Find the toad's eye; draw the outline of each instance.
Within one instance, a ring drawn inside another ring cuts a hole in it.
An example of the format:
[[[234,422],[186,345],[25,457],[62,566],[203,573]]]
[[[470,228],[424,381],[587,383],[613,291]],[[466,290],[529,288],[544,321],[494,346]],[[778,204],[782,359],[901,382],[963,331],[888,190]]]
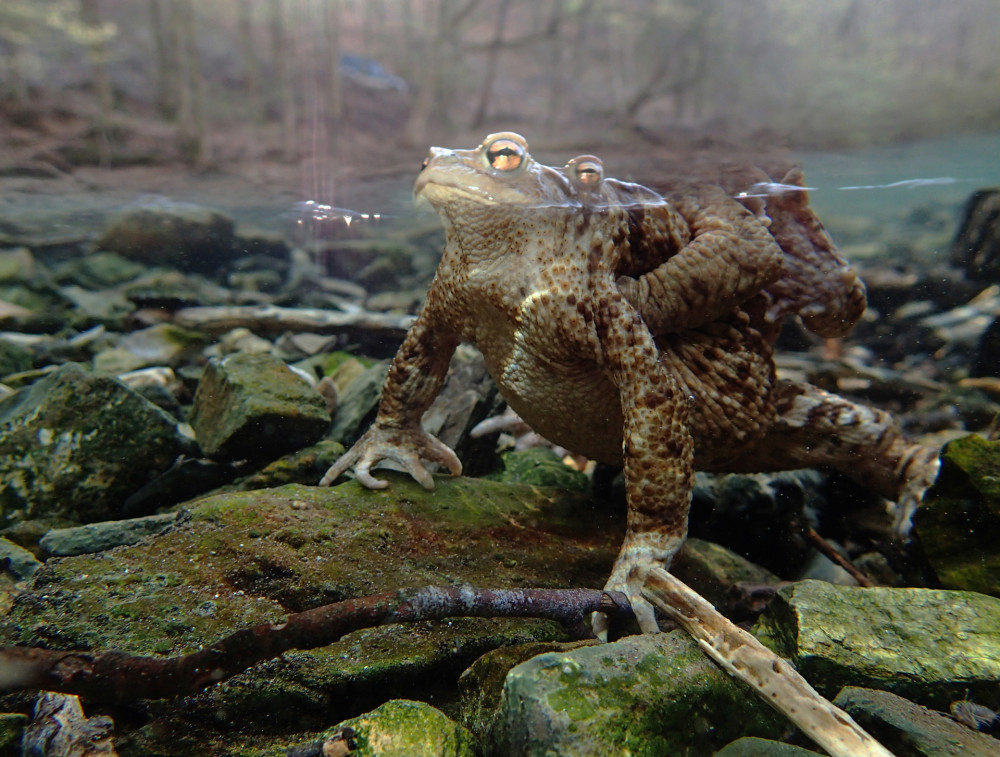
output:
[[[567,165],[571,179],[575,185],[588,188],[593,188],[600,184],[603,179],[603,165],[599,158],[592,156],[580,156],[570,161]]]
[[[522,166],[527,155],[526,145],[509,137],[499,137],[485,147],[485,156],[488,163],[494,170],[505,172],[514,171]]]

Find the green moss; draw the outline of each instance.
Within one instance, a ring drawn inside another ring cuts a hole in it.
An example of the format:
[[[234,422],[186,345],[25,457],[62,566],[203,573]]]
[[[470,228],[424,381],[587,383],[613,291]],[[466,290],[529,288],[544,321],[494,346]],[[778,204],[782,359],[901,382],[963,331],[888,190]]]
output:
[[[927,493],[914,518],[914,529],[922,551],[941,584],[949,588],[970,590],[1000,596],[1000,471],[1000,442],[990,442],[974,434],[949,442],[942,454],[942,467],[936,483]]]
[[[496,727],[501,750],[528,755],[543,755],[546,748],[558,753],[628,754],[636,756],[708,754],[741,734],[778,735],[783,727],[780,717],[707,660],[695,643],[680,631],[655,637],[632,637],[610,644],[539,656],[513,669],[507,679],[503,710]]]
[[[0,623],[0,642],[161,655],[192,652],[241,628],[283,620],[289,613],[352,597],[433,584],[558,587],[602,584],[619,546],[623,528],[592,530],[587,498],[551,489],[442,477],[430,493],[406,477],[389,473],[390,488],[372,492],[351,481],[332,489],[293,484],[274,489],[219,494],[186,505],[187,516],[174,527],[142,543],[103,553],[49,560]],[[559,624],[535,620],[454,619],[446,621],[373,628],[353,633],[324,648],[292,652],[257,666],[198,696],[196,711],[213,713],[217,719],[197,726],[201,746],[211,742],[213,729],[232,733],[262,722],[273,731],[325,728],[331,711],[351,714],[378,705],[388,697],[427,696],[446,703],[454,695],[459,674],[480,655],[501,645],[566,639]],[[191,730],[184,710],[166,701],[158,706],[158,718],[173,730]],[[200,751],[157,741],[151,733],[141,736],[143,754],[188,754]],[[201,753],[227,754],[226,750],[201,749]]]

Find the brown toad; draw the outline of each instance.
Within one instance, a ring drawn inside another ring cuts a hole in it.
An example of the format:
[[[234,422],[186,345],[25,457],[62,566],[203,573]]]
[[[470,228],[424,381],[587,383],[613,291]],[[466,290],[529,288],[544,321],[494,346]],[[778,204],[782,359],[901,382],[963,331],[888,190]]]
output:
[[[865,307],[864,286],[838,255],[799,191],[770,198],[767,207],[748,195],[746,208],[718,187],[686,188],[665,198],[645,187],[604,178],[599,159],[583,155],[559,169],[534,162],[522,136],[501,132],[471,151],[432,148],[415,185],[415,194],[431,202],[445,225],[446,247],[425,304],[391,364],[374,426],[329,470],[321,483],[330,484],[351,466],[365,487],[386,486],[369,472],[379,460],[393,459],[428,489],[434,484],[421,460],[439,462],[456,476],[463,469],[454,452],[420,428],[421,416],[441,389],[453,351],[462,339],[477,344],[505,400],[534,429],[553,442],[592,459],[624,466],[629,529],[606,588],[627,591],[644,632],[658,630],[651,608],[641,597],[633,569],[668,565],[685,538],[694,470],[771,470],[830,464],[891,498],[917,498],[936,472],[936,454],[901,438],[886,414],[811,387],[776,380],[772,351],[783,317],[796,313],[819,334],[834,335],[848,331]]]

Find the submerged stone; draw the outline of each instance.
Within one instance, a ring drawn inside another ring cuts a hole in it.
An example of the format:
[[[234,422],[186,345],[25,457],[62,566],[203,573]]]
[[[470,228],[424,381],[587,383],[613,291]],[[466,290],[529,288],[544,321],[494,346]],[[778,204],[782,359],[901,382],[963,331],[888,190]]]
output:
[[[841,587],[810,579],[782,588],[754,628],[754,633],[778,654],[792,661],[801,674],[824,695],[832,696],[844,686],[854,685],[889,690],[933,707],[946,707],[950,701],[968,696],[975,697],[993,692],[1000,677],[1000,600],[982,594],[921,588]]]
[[[406,700],[391,700],[371,712],[346,721],[337,726],[335,733],[350,729],[356,746],[348,752],[355,757],[475,757],[474,739],[468,731],[435,708],[422,702]]]
[[[914,530],[922,552],[941,584],[947,588],[962,589],[1000,596],[1000,441],[988,441],[977,435],[969,435],[948,443],[941,454],[941,469],[937,481],[926,494],[914,517]]]
[[[6,572],[18,579],[27,579],[42,565],[31,552],[5,538],[0,537],[0,572]]]
[[[235,236],[233,220],[222,213],[206,207],[160,200],[142,207],[129,209],[111,221],[97,242],[98,249],[116,253],[130,260],[148,264],[175,266],[183,270],[211,273],[218,269],[233,257]]]
[[[405,477],[387,472],[391,487],[373,492],[352,481],[333,488],[291,485],[269,490],[216,495],[188,505],[189,518],[137,544],[96,554],[48,560],[0,623],[0,644],[23,644],[159,655],[188,653],[240,629],[264,622],[280,622],[287,614],[348,598],[431,584],[555,588],[603,585],[624,532],[624,519],[599,515],[604,527],[594,528],[597,510],[584,495],[463,478],[441,477],[432,493]],[[459,618],[359,630],[323,648],[286,652],[193,697],[146,704],[157,723],[131,754],[183,755],[217,753],[204,745],[223,732],[230,744],[266,728],[271,734],[319,730],[397,697],[445,700],[455,697],[458,675],[483,653],[501,645],[567,639],[566,632],[556,623],[541,620]],[[214,714],[207,726],[201,713]]]
[[[116,379],[95,376],[77,364],[67,364],[26,388],[0,401],[0,521],[10,522],[28,518],[60,516],[84,523],[119,517],[124,499],[171,465],[178,456],[191,446],[178,432],[175,420]]]
[[[54,556],[70,556],[104,551],[118,546],[134,544],[149,536],[162,532],[178,521],[180,516],[174,512],[165,514],[91,524],[76,527],[53,529],[47,532],[39,542],[39,546],[48,554]]]
[[[821,757],[820,753],[811,750],[785,743],[753,737],[745,737],[736,740],[717,752],[713,757]]]
[[[559,487],[571,490],[586,491],[590,486],[589,478],[583,473],[565,464],[557,453],[548,448],[536,447],[529,449],[504,453],[501,457],[501,470],[488,476],[495,480]]]
[[[209,363],[199,383],[191,415],[191,422],[200,445],[208,456],[217,460],[230,461],[244,459],[272,459],[317,442],[329,428],[330,418],[323,399],[303,378],[278,359],[262,354],[247,354]]]
[[[853,687],[847,687],[839,693],[834,702],[848,713],[860,725],[897,757],[994,757],[1000,753],[1000,741],[958,723],[946,715],[929,709],[889,692]]]
[[[707,658],[694,641],[681,630],[663,634],[628,637],[617,642],[540,655],[515,667],[507,676],[499,706],[499,713],[484,750],[487,755],[586,757],[594,755],[627,754],[637,757],[672,755],[679,757],[707,757],[742,734],[777,738],[786,726],[783,718]]]

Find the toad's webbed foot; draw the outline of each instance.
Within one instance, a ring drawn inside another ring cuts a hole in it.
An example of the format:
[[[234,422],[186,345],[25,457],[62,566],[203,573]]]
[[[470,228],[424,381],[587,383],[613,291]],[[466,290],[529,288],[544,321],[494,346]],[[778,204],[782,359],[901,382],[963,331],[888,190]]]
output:
[[[452,449],[420,428],[401,428],[378,425],[377,421],[349,450],[330,467],[320,482],[321,486],[331,485],[338,477],[353,467],[357,480],[368,489],[379,489],[387,487],[387,482],[371,475],[370,468],[383,460],[391,460],[399,465],[424,488],[429,490],[434,488],[433,478],[425,466],[424,461],[440,463],[453,475],[461,475],[462,465]]]

